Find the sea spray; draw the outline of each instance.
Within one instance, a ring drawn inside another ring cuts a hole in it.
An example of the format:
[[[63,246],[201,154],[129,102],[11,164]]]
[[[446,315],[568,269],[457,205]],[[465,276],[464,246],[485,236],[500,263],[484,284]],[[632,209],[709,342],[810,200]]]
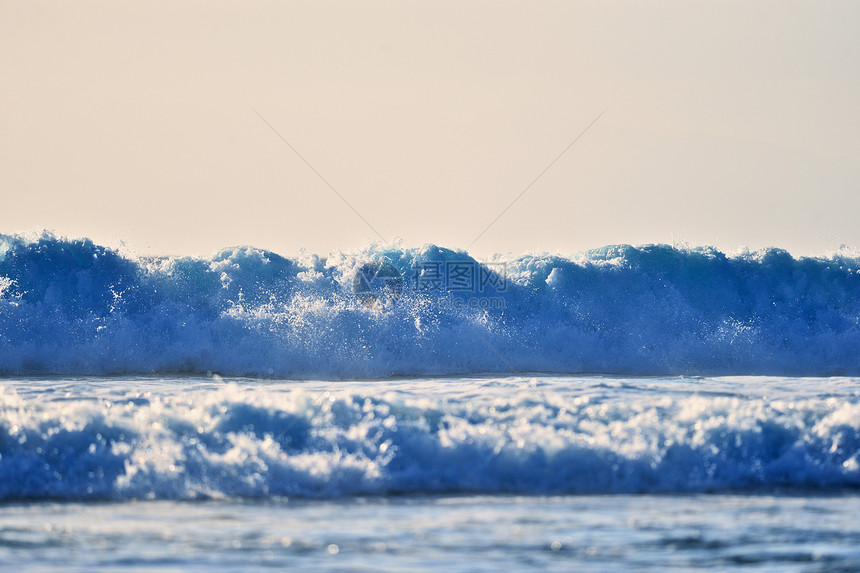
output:
[[[430,245],[415,249],[371,246],[359,251],[293,260],[251,246],[223,249],[210,258],[125,256],[87,240],[65,240],[47,234],[33,238],[0,235],[0,373],[8,376],[40,374],[105,375],[140,373],[221,373],[225,375],[346,378],[537,371],[642,374],[762,374],[821,375],[860,374],[860,259],[841,255],[818,258],[795,258],[778,248],[729,256],[711,248],[679,249],[664,245],[604,247],[569,258],[537,254],[479,262],[465,253]]]

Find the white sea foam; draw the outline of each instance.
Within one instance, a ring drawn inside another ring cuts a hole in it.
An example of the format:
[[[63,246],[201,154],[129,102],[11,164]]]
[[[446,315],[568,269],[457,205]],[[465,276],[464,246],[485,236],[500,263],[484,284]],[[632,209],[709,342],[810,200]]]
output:
[[[466,254],[428,245],[419,249],[370,247],[355,253],[291,260],[251,247],[226,249],[209,258],[128,258],[84,240],[69,241],[45,235],[27,239],[15,236],[0,236],[0,372],[6,375],[39,374],[219,373],[231,375],[350,378],[461,373],[537,371],[648,374],[760,374],[821,375],[860,374],[860,260],[841,251],[825,258],[795,258],[777,249],[727,256],[713,249],[680,250],[667,246],[613,246],[583,253],[572,259],[534,254],[479,263]],[[356,275],[384,262],[403,279],[392,305],[374,305],[376,284],[356,282]],[[357,284],[371,292],[356,294]]]
[[[856,380],[840,385],[839,380],[806,381],[808,392],[779,391],[779,384],[804,386],[802,381],[736,383],[671,380],[660,383],[645,379],[489,379],[479,380],[414,380],[306,385],[299,383],[190,383],[180,380],[161,380],[155,388],[146,381],[17,382],[0,392],[0,499],[178,499],[281,496],[330,497],[400,493],[608,493],[631,492],[768,491],[778,487],[823,490],[860,487],[860,401]],[[745,387],[759,392],[735,392]]]

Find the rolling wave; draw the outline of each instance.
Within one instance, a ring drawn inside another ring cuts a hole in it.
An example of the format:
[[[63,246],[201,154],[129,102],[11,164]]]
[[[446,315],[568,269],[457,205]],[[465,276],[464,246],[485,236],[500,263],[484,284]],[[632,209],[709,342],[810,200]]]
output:
[[[836,254],[826,258],[795,258],[778,248],[730,256],[711,248],[679,249],[664,245],[604,247],[569,258],[537,254],[478,261],[467,254],[431,245],[414,249],[372,246],[358,252],[290,259],[252,247],[226,248],[210,258],[125,256],[87,240],[67,240],[44,234],[38,237],[0,236],[0,371],[5,375],[54,374],[89,375],[214,372],[229,375],[342,378],[537,371],[642,374],[766,374],[809,375],[860,374],[860,258]]]
[[[173,392],[145,392],[131,384],[124,390],[99,378],[99,387],[111,386],[111,394],[88,391],[69,397],[57,392],[24,399],[12,389],[0,387],[0,501],[36,499],[85,500],[266,498],[283,496],[312,498],[363,495],[462,493],[574,494],[661,492],[769,491],[788,488],[827,492],[860,488],[860,407],[856,394],[837,397],[765,397],[710,394],[675,395],[642,391],[588,391],[582,381],[561,381],[540,396],[515,380],[496,393],[487,381],[470,397],[434,396],[424,384],[422,392],[386,391],[375,386],[359,391],[308,392],[230,383]]]

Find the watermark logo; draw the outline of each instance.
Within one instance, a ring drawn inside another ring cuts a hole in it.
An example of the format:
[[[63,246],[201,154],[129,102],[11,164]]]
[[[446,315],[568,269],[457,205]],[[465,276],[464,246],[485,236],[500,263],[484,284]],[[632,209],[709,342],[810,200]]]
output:
[[[386,261],[374,261],[363,264],[354,277],[353,288],[357,300],[364,306],[373,310],[390,310],[395,306],[407,289],[425,301],[429,300],[441,309],[505,309],[505,298],[499,295],[507,290],[506,263],[488,263],[482,264],[472,260],[452,260],[448,261],[423,261],[413,266],[406,280],[392,264]]]
[[[507,288],[506,263],[488,263],[482,264],[475,261],[464,260],[460,261],[452,261],[424,261],[413,267],[414,288],[418,293],[444,292],[482,294],[490,292],[504,292]]]
[[[404,287],[404,281],[398,270],[391,264],[386,261],[373,261],[363,264],[358,270],[353,281],[353,289],[357,299],[362,305],[373,310],[391,310],[403,294]]]

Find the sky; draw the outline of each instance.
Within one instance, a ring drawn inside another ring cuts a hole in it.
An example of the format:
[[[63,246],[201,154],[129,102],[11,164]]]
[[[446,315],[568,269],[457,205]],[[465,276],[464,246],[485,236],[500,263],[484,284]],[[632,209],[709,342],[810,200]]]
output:
[[[567,254],[615,243],[713,245],[725,251],[776,246],[798,255],[826,254],[844,245],[860,249],[860,2],[604,1],[369,1],[109,1],[53,2],[0,0],[0,234],[51,231],[140,254],[208,255],[224,246],[251,245],[290,256],[303,250],[323,254],[397,240],[410,248],[432,243],[478,255],[545,251]]]

